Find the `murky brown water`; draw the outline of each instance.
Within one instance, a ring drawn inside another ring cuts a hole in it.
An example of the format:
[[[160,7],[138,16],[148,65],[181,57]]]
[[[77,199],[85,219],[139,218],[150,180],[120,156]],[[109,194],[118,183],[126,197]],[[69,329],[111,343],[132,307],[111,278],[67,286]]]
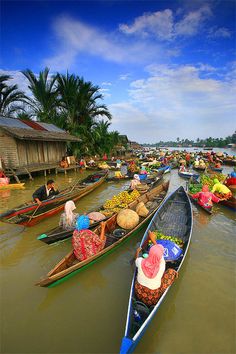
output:
[[[31,228],[25,229],[19,226],[0,223],[1,266],[1,353],[118,353],[124,331],[130,286],[133,270],[130,262],[142,234],[140,233],[113,253],[89,268],[56,287],[50,289],[37,287],[33,284],[51,269],[71,248],[70,240],[49,246],[37,240],[36,236],[57,225],[60,215],[56,215]],[[236,331],[235,272],[235,213],[223,207],[217,206],[215,214],[210,217],[194,207],[194,225],[191,245],[179,278],[172,288],[137,348],[135,353],[188,354],[223,354],[236,353],[235,335]],[[97,207],[104,201],[127,186],[127,182],[106,183],[77,203],[78,213]],[[33,182],[26,181],[26,190],[0,192],[0,213],[31,198],[32,192],[45,181],[43,177],[36,177]],[[62,175],[54,176],[61,189],[70,183],[77,176],[84,177],[87,172],[80,175],[73,172],[66,176]],[[185,183],[174,169],[171,173],[171,182],[170,191]],[[225,173],[231,170],[227,167]]]

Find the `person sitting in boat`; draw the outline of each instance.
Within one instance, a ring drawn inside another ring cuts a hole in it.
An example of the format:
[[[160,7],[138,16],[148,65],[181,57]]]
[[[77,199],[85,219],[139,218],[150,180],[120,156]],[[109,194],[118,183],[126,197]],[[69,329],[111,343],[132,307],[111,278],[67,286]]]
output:
[[[85,168],[86,166],[86,162],[84,158],[81,158],[79,164],[81,168]]]
[[[181,164],[179,171],[182,172],[187,172],[187,169],[186,169],[184,164]]]
[[[233,171],[228,177],[225,182],[225,185],[228,186],[236,185],[236,172]]]
[[[220,162],[218,161],[217,161],[214,166],[214,168],[221,168],[222,166]]]
[[[91,157],[88,163],[89,166],[94,166],[95,164],[95,162],[93,158]]]
[[[219,180],[215,178],[214,181],[214,185],[212,189],[212,193],[214,193],[218,198],[226,200],[230,199],[232,197],[232,193],[229,188],[225,185],[219,182]]]
[[[45,200],[52,197],[53,196],[59,194],[59,190],[55,188],[55,184],[54,180],[48,180],[46,184],[40,187],[33,193],[32,197],[35,202],[37,202],[38,205],[41,205],[43,200]]]
[[[60,167],[64,168],[68,168],[69,166],[68,162],[67,161],[66,156],[63,156],[61,162],[60,160],[60,165],[59,163]]]
[[[141,184],[140,179],[138,174],[134,174],[133,179],[131,182],[130,187],[131,191],[132,190],[136,189],[136,186],[140,184]]]
[[[72,212],[77,208],[72,200],[70,200],[65,203],[64,211],[61,215],[59,222],[59,226],[63,228],[64,230],[68,230],[75,229],[76,221],[79,215],[79,214]]]
[[[122,161],[119,159],[117,159],[116,162],[116,168],[120,168],[121,166]]]
[[[142,166],[141,169],[140,174],[143,175],[147,175],[147,172],[145,166]]]
[[[97,234],[88,229],[90,224],[89,217],[84,214],[77,219],[75,232],[74,230],[72,238],[72,244],[75,256],[79,261],[83,261],[91,257],[99,252],[104,248],[106,240],[105,231],[106,223],[101,221],[100,235]]]
[[[199,162],[199,167],[204,168],[206,167],[206,165],[203,159],[200,159]]]
[[[197,157],[194,163],[194,167],[199,167],[199,159]]]
[[[149,237],[152,241],[153,245],[150,249],[147,258],[139,257],[138,256],[142,249],[140,248],[137,249],[135,257],[135,262],[137,269],[137,277],[135,283],[135,294],[137,299],[141,301],[148,306],[151,306],[156,304],[161,296],[164,292],[172,283],[177,276],[178,273],[173,269],[170,268],[165,271],[166,263],[164,259],[164,247],[161,245],[156,243],[155,234],[149,230]]]
[[[114,174],[115,178],[123,178],[123,176],[121,172],[122,171],[115,171],[115,176]]]
[[[212,208],[213,204],[213,202],[217,203],[221,200],[219,198],[215,196],[212,192],[209,191],[209,189],[208,185],[204,185],[202,188],[202,191],[199,192],[192,195],[193,199],[197,199],[198,204],[209,210]]]

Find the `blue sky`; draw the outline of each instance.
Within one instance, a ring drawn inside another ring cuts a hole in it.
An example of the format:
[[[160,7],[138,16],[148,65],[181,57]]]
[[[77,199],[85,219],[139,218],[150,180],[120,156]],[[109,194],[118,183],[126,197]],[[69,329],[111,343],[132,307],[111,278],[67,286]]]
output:
[[[50,67],[51,73],[68,71],[83,77],[101,87],[105,102],[113,116],[111,130],[117,130],[122,134],[127,134],[129,139],[141,142],[153,142],[181,138],[223,137],[232,134],[235,129],[236,103],[236,62],[235,58],[236,2],[232,0],[197,1],[193,0],[169,1],[137,1],[133,0],[119,1],[8,1],[1,1],[1,59],[0,66],[1,72],[6,72],[12,76],[21,89],[27,90],[27,82],[19,71],[28,68],[36,74],[46,66]]]

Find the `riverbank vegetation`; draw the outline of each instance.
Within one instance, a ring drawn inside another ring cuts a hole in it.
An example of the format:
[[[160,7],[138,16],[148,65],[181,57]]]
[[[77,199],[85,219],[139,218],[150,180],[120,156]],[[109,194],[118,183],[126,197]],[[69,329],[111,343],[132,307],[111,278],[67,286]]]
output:
[[[75,155],[92,155],[96,154],[103,155],[104,153],[111,154],[115,148],[120,142],[118,131],[108,131],[111,124],[112,116],[106,105],[102,103],[104,98],[101,92],[100,87],[74,74],[64,74],[49,75],[49,68],[46,68],[37,75],[28,69],[21,72],[27,79],[30,93],[28,95],[18,89],[17,85],[10,85],[11,76],[5,75],[0,76],[0,112],[1,116],[14,118],[29,119],[53,124],[80,138],[82,142],[76,143],[70,143],[69,148]]]
[[[217,147],[221,148],[226,147],[230,144],[236,144],[236,132],[230,136],[228,136],[225,138],[214,138],[210,137],[206,139],[202,139],[198,138],[194,141],[195,140],[183,139],[177,138],[176,141],[166,141],[168,142],[160,141],[159,142],[152,144],[144,144],[142,145],[153,147]]]

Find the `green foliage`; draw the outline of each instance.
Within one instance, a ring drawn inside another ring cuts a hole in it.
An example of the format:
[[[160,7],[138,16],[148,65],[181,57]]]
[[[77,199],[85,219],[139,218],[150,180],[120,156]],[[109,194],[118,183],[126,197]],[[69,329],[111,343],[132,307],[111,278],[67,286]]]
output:
[[[8,75],[0,75],[0,113],[2,116],[11,117],[15,117],[16,112],[21,112],[23,111],[23,107],[24,106],[20,105],[26,101],[26,97],[22,91],[18,90],[18,86],[16,85],[8,85],[7,82],[12,79],[12,77]]]

